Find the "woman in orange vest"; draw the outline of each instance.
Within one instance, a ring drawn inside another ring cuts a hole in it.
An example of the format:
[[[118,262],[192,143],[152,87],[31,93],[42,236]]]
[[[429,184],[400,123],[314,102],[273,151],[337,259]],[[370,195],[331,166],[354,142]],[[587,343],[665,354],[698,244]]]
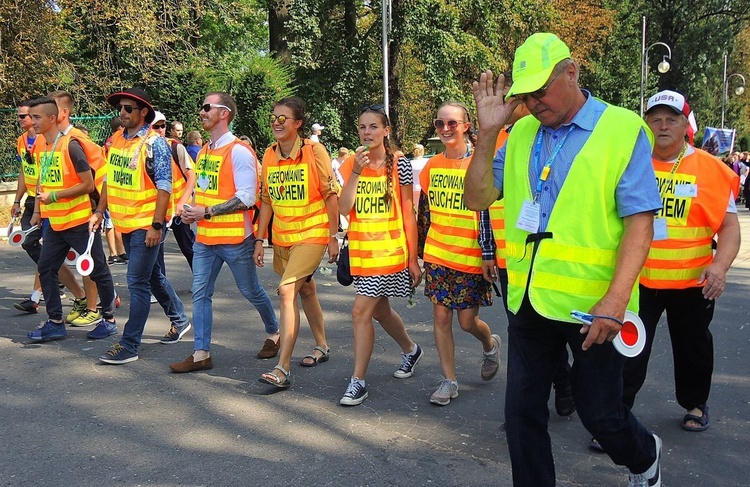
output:
[[[482,343],[483,351],[481,378],[486,381],[494,377],[499,367],[500,337],[492,334],[488,325],[478,317],[479,306],[492,306],[491,279],[484,279],[482,265],[482,248],[479,243],[480,225],[479,213],[468,209],[464,202],[464,177],[471,158],[471,124],[468,110],[462,103],[448,102],[438,110],[434,124],[438,135],[447,149],[429,160],[419,176],[423,194],[420,198],[419,215],[420,250],[423,250],[425,273],[425,294],[433,302],[434,335],[444,377],[430,399],[433,404],[444,406],[459,394],[455,370],[455,355],[452,325],[454,310],[458,310],[458,319],[461,329],[473,335]]]
[[[352,314],[354,337],[354,372],[344,395],[339,401],[341,405],[354,406],[362,403],[368,396],[365,377],[374,345],[373,317],[402,349],[402,366],[393,373],[395,378],[407,378],[412,376],[416,365],[423,355],[422,349],[409,337],[402,319],[391,306],[389,297],[409,297],[422,278],[417,258],[417,234],[412,199],[412,168],[406,157],[397,157],[389,142],[390,124],[383,105],[370,105],[362,108],[358,121],[361,146],[339,168],[345,183],[340,196],[340,213],[350,219],[348,230],[351,273],[356,292]]]
[[[336,184],[329,156],[322,144],[300,138],[299,134],[304,128],[306,117],[306,104],[301,98],[289,97],[281,100],[274,105],[270,120],[276,142],[266,150],[263,158],[261,182],[261,206],[258,224],[259,231],[266,229],[273,213],[274,271],[281,276],[278,292],[280,303],[280,335],[279,362],[273,370],[261,376],[260,381],[284,389],[291,385],[290,375],[291,357],[299,330],[300,315],[296,296],[301,295],[303,308],[316,343],[312,353],[302,359],[301,366],[312,367],[328,360],[330,353],[325,334],[323,315],[313,277],[325,252],[329,255],[329,263],[336,261],[339,251],[337,236],[339,210]],[[255,238],[254,260],[259,267],[263,266],[264,259],[263,238]]]

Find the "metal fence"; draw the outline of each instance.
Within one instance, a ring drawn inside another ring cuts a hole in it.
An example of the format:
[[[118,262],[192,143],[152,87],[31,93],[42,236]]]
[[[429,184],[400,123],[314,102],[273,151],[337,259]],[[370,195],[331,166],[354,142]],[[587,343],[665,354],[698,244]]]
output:
[[[18,179],[19,167],[16,150],[17,138],[21,133],[17,121],[16,114],[17,110],[13,108],[0,108],[0,182],[11,181]],[[85,128],[92,140],[101,146],[110,134],[109,120],[117,114],[113,112],[107,115],[71,117],[71,122],[81,128]]]

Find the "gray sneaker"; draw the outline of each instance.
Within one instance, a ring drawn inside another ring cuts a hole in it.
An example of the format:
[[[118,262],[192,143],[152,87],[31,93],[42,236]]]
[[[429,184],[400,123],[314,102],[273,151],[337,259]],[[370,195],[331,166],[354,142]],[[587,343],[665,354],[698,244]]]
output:
[[[495,352],[489,353],[484,353],[480,362],[481,364],[481,378],[485,381],[489,381],[495,376],[499,368],[499,353],[501,344],[501,340],[499,336],[494,333],[491,337],[495,344]]]
[[[452,399],[458,397],[458,385],[457,381],[452,381],[448,379],[442,378],[436,391],[430,396],[430,402],[437,405],[444,406],[448,405]]]

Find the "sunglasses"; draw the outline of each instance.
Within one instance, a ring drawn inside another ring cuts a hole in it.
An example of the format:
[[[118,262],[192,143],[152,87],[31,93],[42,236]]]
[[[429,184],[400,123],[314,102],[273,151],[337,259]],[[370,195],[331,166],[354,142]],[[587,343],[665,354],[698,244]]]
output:
[[[118,111],[126,110],[124,111],[129,114],[133,112],[134,110],[138,109],[138,107],[133,105],[117,105]]]
[[[374,104],[372,105],[363,105],[360,109],[360,114],[365,112],[367,111],[384,112],[385,105],[383,104]]]
[[[157,129],[164,129],[166,128],[166,124],[156,124],[152,126],[152,128]]]
[[[232,112],[232,109],[225,105],[219,104],[205,103],[207,104],[203,104],[200,108],[200,112],[201,111],[208,113],[212,108],[220,108],[228,110],[230,112]]]
[[[566,71],[562,71],[552,78],[547,84],[535,91],[530,93],[525,93],[516,95],[516,97],[525,102],[526,102],[529,97],[539,100],[545,96],[547,91],[557,78]]]
[[[30,114],[19,114],[17,115],[19,120],[23,120],[27,117],[30,117]]]
[[[447,126],[448,130],[456,130],[459,124],[468,123],[463,120],[450,120],[434,119],[433,122],[434,127],[438,130],[442,130],[443,128]]]
[[[274,114],[270,114],[269,117],[269,121],[271,124],[276,123],[280,124],[278,125],[283,125],[288,120],[296,120],[295,118],[284,116],[286,115],[280,115],[278,116]]]

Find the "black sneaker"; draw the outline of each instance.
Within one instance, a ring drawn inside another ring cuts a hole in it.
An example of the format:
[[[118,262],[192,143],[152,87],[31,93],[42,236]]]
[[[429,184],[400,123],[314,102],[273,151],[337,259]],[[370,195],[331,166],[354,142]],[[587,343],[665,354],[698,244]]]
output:
[[[107,352],[99,357],[99,360],[108,364],[120,365],[138,360],[138,354],[129,351],[117,343],[112,346]]]
[[[360,404],[369,396],[364,383],[356,379],[352,378],[343,397],[340,400],[340,404],[346,406],[354,406]]]
[[[112,261],[111,265],[127,265],[127,260],[124,259],[119,256],[114,256],[113,258],[112,256]]]
[[[555,395],[554,402],[556,411],[559,416],[564,417],[570,416],[576,409],[573,398],[571,382],[568,379],[557,384],[553,383],[553,387],[555,391]]]
[[[126,262],[128,261],[128,257],[127,254],[123,253],[124,254],[120,254],[118,257]]]
[[[114,262],[115,256],[110,256],[107,260],[107,264],[110,265],[110,266],[114,264]]]
[[[18,303],[14,303],[14,308],[18,310],[23,311],[27,313],[37,313],[39,304],[30,299],[27,299]]]
[[[168,332],[165,336],[160,339],[160,343],[165,344],[173,344],[179,342],[183,335],[189,331],[192,326],[190,322],[187,323],[181,326],[177,326],[173,324]]]
[[[417,344],[417,350],[412,354],[402,354],[402,361],[401,365],[398,370],[395,371],[393,375],[396,378],[403,379],[411,377],[413,375],[415,366],[423,356],[423,352],[420,346]]]

